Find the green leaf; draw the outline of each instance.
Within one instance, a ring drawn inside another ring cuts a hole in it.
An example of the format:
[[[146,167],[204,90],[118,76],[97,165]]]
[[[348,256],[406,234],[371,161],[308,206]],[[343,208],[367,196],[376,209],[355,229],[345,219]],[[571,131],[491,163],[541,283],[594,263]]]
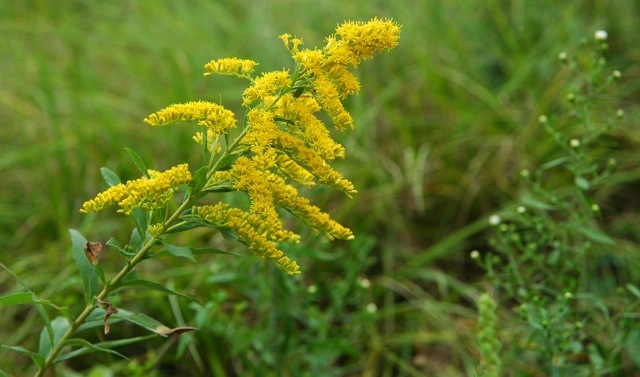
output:
[[[150,281],[141,279],[135,279],[137,280],[132,280],[124,282],[120,285],[123,287],[135,286],[162,292],[172,295],[174,295],[189,299],[198,302],[196,298],[192,296],[180,293],[164,286],[164,285]]]
[[[588,180],[583,177],[579,176],[576,176],[574,180],[574,182],[576,185],[576,186],[585,191],[589,189],[590,185],[588,181]]]
[[[121,247],[115,239],[116,238],[111,238],[106,243],[106,245],[112,247],[117,250],[120,255],[125,259],[125,261],[132,257],[136,255],[135,253],[128,252]]]
[[[191,181],[188,186],[187,194],[190,196],[195,193],[197,193],[205,186],[206,182],[206,175],[208,170],[208,166],[203,166],[195,172],[193,177]]]
[[[141,237],[139,232],[137,228],[132,229],[132,234],[130,239],[129,246],[132,250],[135,250],[133,254],[137,253],[140,249],[142,245],[143,240]]]
[[[216,226],[216,228],[222,235],[226,240],[234,241],[238,241],[238,237],[234,230],[228,227]]]
[[[50,301],[37,298],[37,296],[32,292],[19,292],[0,297],[0,305],[4,305],[11,306],[9,305],[30,304],[39,304],[48,306],[59,310],[63,311],[67,308],[61,308],[55,305]]]
[[[39,349],[38,353],[42,356],[46,358],[52,348],[57,345],[64,334],[69,329],[71,325],[69,320],[65,317],[57,317],[52,320],[50,324],[53,331],[53,339],[47,330],[43,328],[40,335],[39,344]]]
[[[143,159],[133,150],[129,148],[125,148],[125,149],[130,156],[137,168],[142,172],[143,176],[149,178],[148,169]]]
[[[122,309],[118,309],[118,313],[113,315],[112,317],[120,318],[124,320],[135,324],[155,333],[158,333],[159,329],[163,329],[167,327],[158,321],[151,317],[142,313],[135,314],[129,311]]]
[[[105,167],[100,167],[101,174],[105,182],[111,187],[115,186],[121,183],[121,181],[117,174],[109,169]]]
[[[556,207],[547,203],[538,200],[531,197],[526,197],[522,198],[522,204],[526,206],[527,207],[529,207],[541,210],[551,210],[555,208],[557,208]]]
[[[134,220],[137,231],[138,230],[141,240],[145,239],[146,232],[148,227],[148,219],[147,212],[141,208],[137,208],[132,211],[132,216]]]
[[[85,354],[96,352],[102,352],[109,353],[124,359],[128,361],[128,358],[120,353],[100,345],[102,343],[93,344],[83,339],[79,339],[69,339],[64,342],[64,346],[77,346],[81,347],[80,349],[70,352],[63,354],[59,354],[53,362],[56,363],[78,356]]]
[[[563,157],[553,160],[541,165],[541,169],[544,170],[546,170],[555,167],[564,163],[569,159],[566,157]]]
[[[192,250],[188,247],[182,247],[166,243],[164,244],[170,254],[175,256],[187,258],[188,259],[194,263],[198,263],[197,262],[191,251]]]
[[[241,155],[240,154],[232,153],[233,154],[228,154],[223,157],[217,164],[217,169],[218,171],[227,170],[230,168]]]
[[[237,190],[227,183],[228,184],[222,184],[214,186],[212,186],[202,191],[205,192],[221,193],[228,192],[237,191]]]
[[[31,351],[23,347],[19,346],[14,346],[0,345],[0,347],[10,349],[21,353],[31,358],[38,368],[41,369],[43,368],[45,361],[45,357],[44,357],[37,353]]]
[[[87,242],[86,238],[76,230],[70,228],[69,232],[71,237],[73,254],[75,262],[78,267],[84,285],[85,301],[86,304],[91,303],[98,290],[98,275],[92,263],[88,259],[84,249]]]
[[[581,227],[576,227],[577,231],[585,236],[591,240],[602,244],[609,245],[615,245],[615,241],[608,235],[598,229]]]
[[[19,292],[17,293],[11,294],[4,296],[0,297],[0,304],[9,306],[10,305],[16,305],[30,303],[34,303],[34,297],[35,295],[31,292]]]
[[[201,227],[211,227],[211,225],[207,223],[198,221],[188,220],[182,223],[172,227],[166,232],[166,234],[175,233],[176,233],[196,228]]]
[[[628,283],[624,286],[637,298],[640,299],[640,289],[636,286],[632,284]],[[640,343],[639,344],[640,346]]]
[[[231,255],[240,257],[244,257],[244,255],[234,253],[218,249],[212,248],[191,248],[191,250],[194,255],[207,254],[218,254]]]

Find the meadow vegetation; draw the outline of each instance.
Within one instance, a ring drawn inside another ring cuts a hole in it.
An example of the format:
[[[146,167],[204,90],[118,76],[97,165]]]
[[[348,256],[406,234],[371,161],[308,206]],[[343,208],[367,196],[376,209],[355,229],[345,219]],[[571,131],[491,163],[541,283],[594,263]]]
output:
[[[258,71],[275,71],[291,64],[278,35],[289,32],[315,47],[343,21],[392,18],[403,27],[398,47],[359,66],[360,94],[348,98],[345,105],[354,118],[354,130],[333,135],[346,148],[346,158],[336,166],[359,190],[351,201],[338,192],[314,187],[307,195],[356,235],[353,241],[332,241],[296,225],[304,241],[282,247],[302,268],[302,274],[291,277],[206,229],[177,236],[172,243],[216,247],[239,255],[197,255],[198,263],[167,256],[139,265],[138,275],[196,299],[130,286],[109,299],[125,314],[141,312],[170,327],[198,327],[197,331],[165,338],[113,315],[107,336],[102,332],[102,311],[82,334],[89,343],[125,341],[112,348],[129,359],[110,353],[90,352],[56,365],[60,375],[123,376],[175,375],[336,376],[464,376],[629,375],[640,368],[640,329],[637,324],[640,299],[639,131],[640,101],[640,4],[635,1],[472,0],[455,2],[421,1],[263,1],[115,2],[26,0],[0,3],[0,121],[0,170],[5,177],[0,185],[0,298],[28,291],[76,314],[84,308],[83,282],[75,262],[68,229],[76,229],[91,241],[129,240],[134,222],[110,210],[87,215],[78,212],[84,202],[106,188],[100,169],[105,166],[126,181],[141,176],[124,147],[133,148],[160,172],[182,161],[195,164],[201,158],[190,127],[149,128],[142,120],[167,105],[203,99],[224,105],[238,113],[243,87],[230,77],[203,77],[205,62],[229,56],[258,61]],[[0,344],[38,351],[43,325],[35,306],[0,301]],[[0,371],[12,376],[35,373],[30,357],[6,347],[0,349]],[[123,266],[114,249],[106,246],[101,257],[101,269],[116,272]],[[607,39],[596,39],[596,30],[607,30]],[[60,313],[44,305],[51,319]]]

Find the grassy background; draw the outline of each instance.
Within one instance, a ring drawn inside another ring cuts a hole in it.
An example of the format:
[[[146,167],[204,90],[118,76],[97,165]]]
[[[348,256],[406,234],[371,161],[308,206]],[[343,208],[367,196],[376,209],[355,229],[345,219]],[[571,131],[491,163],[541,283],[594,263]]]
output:
[[[314,199],[358,235],[353,243],[329,243],[308,233],[308,242],[287,251],[301,263],[303,276],[292,280],[251,259],[203,258],[198,265],[167,259],[142,265],[142,275],[198,297],[205,307],[147,292],[124,291],[117,305],[152,315],[170,325],[186,323],[202,330],[165,350],[161,340],[118,349],[133,358],[129,363],[101,356],[76,359],[68,368],[99,373],[96,359],[117,373],[134,375],[148,364],[156,373],[215,374],[295,375],[304,370],[313,375],[469,375],[478,356],[473,345],[474,301],[482,284],[482,273],[468,261],[468,251],[485,246],[486,217],[517,196],[517,172],[549,160],[558,149],[537,123],[537,117],[559,107],[566,73],[557,62],[558,52],[577,48],[580,39],[602,28],[609,32],[611,66],[624,72],[618,98],[611,98],[629,114],[622,126],[611,133],[611,146],[621,171],[601,197],[609,231],[624,240],[625,252],[637,256],[640,159],[637,149],[640,133],[636,120],[640,114],[640,3],[635,1],[469,0],[451,2],[429,1],[183,1],[121,1],[117,2],[24,0],[0,2],[0,174],[0,262],[9,266],[40,296],[79,309],[82,288],[69,249],[67,228],[78,228],[91,240],[128,237],[130,226],[114,213],[86,216],[77,213],[81,203],[105,187],[98,169],[105,165],[126,179],[138,176],[123,147],[133,147],[158,170],[198,158],[189,126],[150,130],[141,119],[171,103],[207,98],[238,110],[242,84],[230,78],[203,78],[203,64],[211,59],[232,56],[257,60],[264,72],[289,65],[288,55],[276,37],[285,31],[304,38],[308,46],[320,45],[342,20],[391,17],[404,26],[399,47],[361,66],[362,93],[348,101],[357,129],[340,136],[349,153],[341,169],[361,193],[350,202],[334,192],[314,191]],[[35,348],[41,326],[34,312],[25,307],[9,307],[0,315],[0,341]],[[29,360],[0,349],[0,368],[22,374]],[[0,292],[20,291],[16,280],[0,271]],[[112,326],[113,338],[145,334],[136,328]],[[190,243],[207,242],[209,236],[199,233]]]

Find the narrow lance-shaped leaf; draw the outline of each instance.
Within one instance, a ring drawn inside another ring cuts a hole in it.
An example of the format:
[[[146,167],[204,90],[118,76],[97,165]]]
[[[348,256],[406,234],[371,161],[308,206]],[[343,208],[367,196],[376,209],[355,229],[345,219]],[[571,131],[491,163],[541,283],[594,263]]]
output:
[[[143,159],[133,150],[129,148],[125,148],[125,149],[130,156],[136,166],[141,172],[145,177],[149,178],[148,168],[147,167]]]
[[[199,192],[205,186],[206,182],[206,175],[208,170],[208,166],[204,166],[196,171],[191,181],[188,186],[187,194],[190,196],[194,194]]]
[[[53,330],[53,338],[51,338],[49,332],[44,329],[41,332],[39,342],[39,349],[38,353],[42,356],[46,358],[49,353],[51,349],[57,345],[64,334],[70,327],[70,322],[68,318],[62,317],[56,317],[50,323]]]
[[[175,256],[187,258],[188,259],[194,263],[198,263],[197,262],[191,251],[191,249],[187,247],[182,247],[166,243],[164,244],[170,254]]]
[[[124,287],[132,287],[132,286],[145,288],[166,293],[171,295],[175,295],[192,300],[198,302],[198,300],[194,297],[189,295],[183,294],[168,288],[161,284],[146,280],[140,279],[136,279],[134,280],[130,280],[122,283],[121,286]]]
[[[44,357],[39,354],[20,346],[14,346],[0,345],[0,347],[5,348],[16,351],[25,355],[31,358],[34,363],[41,370],[44,365],[45,361],[45,357]]]
[[[148,219],[147,212],[142,209],[138,208],[132,211],[132,216],[134,220],[135,225],[142,240],[144,240],[148,226]]]
[[[121,183],[121,181],[117,174],[109,169],[105,167],[100,167],[101,174],[105,182],[111,187],[115,186]]]
[[[88,259],[85,252],[85,246],[87,242],[86,238],[76,230],[70,228],[69,232],[71,237],[73,256],[80,273],[84,285],[85,301],[87,304],[91,303],[98,290],[98,275],[92,264]]]
[[[96,344],[93,344],[83,339],[69,339],[63,343],[66,346],[78,346],[82,348],[71,352],[59,354],[53,362],[56,363],[76,357],[84,354],[96,352],[100,352],[109,353],[124,359],[128,361],[127,357],[117,352],[106,347],[100,346],[100,343]]]

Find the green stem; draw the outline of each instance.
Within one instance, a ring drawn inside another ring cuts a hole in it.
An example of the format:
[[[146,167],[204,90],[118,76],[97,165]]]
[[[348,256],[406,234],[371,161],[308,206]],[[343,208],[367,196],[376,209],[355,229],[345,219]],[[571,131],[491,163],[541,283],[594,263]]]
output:
[[[108,281],[102,290],[96,297],[96,301],[101,300],[105,300],[113,290],[117,289],[122,281],[137,264],[144,260],[146,255],[156,243],[157,239],[153,237],[146,241],[139,251],[119,272],[112,280]],[[69,328],[53,348],[46,358],[43,367],[36,372],[35,377],[42,377],[46,371],[53,365],[55,359],[62,350],[64,346],[65,341],[71,338],[77,329],[82,325],[97,306],[90,301],[81,313],[73,322]],[[186,199],[167,221],[163,224],[163,232],[167,230],[179,217],[182,212],[192,204],[192,199]]]

